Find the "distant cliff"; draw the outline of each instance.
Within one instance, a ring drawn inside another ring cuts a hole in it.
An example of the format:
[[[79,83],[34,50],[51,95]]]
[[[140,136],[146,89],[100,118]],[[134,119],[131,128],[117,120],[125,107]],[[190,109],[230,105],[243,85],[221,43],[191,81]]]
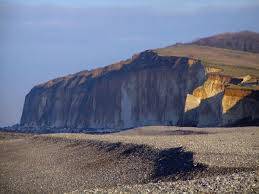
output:
[[[241,32],[229,33],[225,33],[205,38],[202,38],[196,41],[192,42],[192,44],[194,44],[204,46],[209,46],[221,48],[244,51],[248,52],[259,53],[259,33],[247,31],[243,31]]]
[[[84,71],[68,76],[55,79],[34,87],[26,97],[21,122],[21,126],[35,128],[40,127],[78,129],[122,129],[139,126],[148,125],[172,125],[195,126],[222,126],[258,124],[259,116],[259,93],[257,89],[253,88],[244,87],[240,85],[245,79],[225,75],[218,73],[218,69],[206,66],[202,61],[188,57],[168,56],[162,56],[153,51],[149,50],[136,55],[131,59],[108,66],[90,71]]]

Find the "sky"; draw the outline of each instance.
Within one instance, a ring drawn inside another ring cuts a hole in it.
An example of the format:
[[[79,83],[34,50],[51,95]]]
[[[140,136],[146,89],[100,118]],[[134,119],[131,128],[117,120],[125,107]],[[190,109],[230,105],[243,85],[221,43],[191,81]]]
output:
[[[72,0],[0,0],[0,126],[6,126],[19,123],[21,117],[24,100],[26,95],[33,86],[54,78],[84,70],[104,66],[131,57],[134,53],[148,49],[163,47],[179,42],[188,42],[203,37],[225,32],[232,32],[246,30],[259,32],[259,0],[184,0]]]

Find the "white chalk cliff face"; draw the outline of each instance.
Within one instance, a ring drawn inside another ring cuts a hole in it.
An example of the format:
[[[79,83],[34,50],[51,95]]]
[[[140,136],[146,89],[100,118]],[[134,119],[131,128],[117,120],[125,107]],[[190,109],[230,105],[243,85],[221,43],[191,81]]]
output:
[[[43,84],[34,87],[26,97],[20,126],[30,127],[70,128],[85,129],[121,129],[146,125],[181,125],[204,126],[216,126],[231,125],[241,122],[252,122],[259,119],[259,109],[258,92],[254,91],[243,91],[240,89],[233,90],[227,89],[227,83],[231,82],[231,77],[222,76],[208,69],[198,60],[191,59],[184,57],[170,57],[160,56],[153,51],[148,50],[132,57],[132,59],[101,68],[90,71],[86,71],[60,78],[55,79]]]

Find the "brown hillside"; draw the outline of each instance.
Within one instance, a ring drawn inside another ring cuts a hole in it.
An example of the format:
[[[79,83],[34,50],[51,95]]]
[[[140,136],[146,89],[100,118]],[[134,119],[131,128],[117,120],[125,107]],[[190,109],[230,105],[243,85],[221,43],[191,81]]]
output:
[[[229,33],[225,33],[200,39],[196,41],[192,42],[192,44],[194,44],[204,46],[209,46],[237,50],[250,52],[259,53],[259,33],[247,31],[243,31],[241,32]]]

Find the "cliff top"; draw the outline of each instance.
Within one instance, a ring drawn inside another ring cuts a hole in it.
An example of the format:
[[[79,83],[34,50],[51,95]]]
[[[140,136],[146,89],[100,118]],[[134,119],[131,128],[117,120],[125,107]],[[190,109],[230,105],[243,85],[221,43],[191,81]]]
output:
[[[204,46],[195,45],[187,44],[179,44],[172,46],[155,50],[159,55],[164,56],[180,56],[189,57],[201,60],[206,66],[211,67],[222,69],[222,74],[229,75],[235,77],[240,77],[248,75],[253,75],[251,76],[259,77],[259,54],[227,49]]]
[[[90,77],[93,78],[99,77],[111,72],[120,70],[124,69],[138,68],[139,64],[135,65],[134,61],[141,60],[143,58],[155,60],[158,56],[177,57],[189,59],[201,60],[205,66],[219,69],[220,71],[218,73],[234,77],[243,77],[248,75],[259,78],[259,53],[254,53],[227,49],[223,48],[219,48],[208,46],[202,46],[203,43],[210,44],[217,47],[217,43],[221,41],[232,40],[237,40],[241,41],[248,37],[247,40],[255,39],[255,43],[259,46],[259,42],[256,42],[257,40],[258,33],[245,31],[237,33],[227,33],[221,34],[196,41],[191,44],[178,44],[164,48],[157,49],[153,50],[147,50],[143,52],[138,53],[132,56],[132,58],[115,63],[104,67],[98,68],[91,70],[87,70],[66,76],[54,79],[42,84],[35,87],[50,87],[59,82],[69,80],[74,77],[77,76],[88,78]]]
[[[153,50],[147,50],[140,53],[134,54],[130,59],[119,61],[121,62],[113,63],[113,64],[91,70],[86,70],[73,74],[72,74],[54,79],[36,86],[34,87],[45,87],[47,88],[52,86],[60,82],[61,81],[66,81],[78,76],[80,77],[89,78],[95,78],[106,75],[112,72],[119,71],[124,71],[128,72],[134,70],[143,68],[149,66],[156,64],[156,66],[161,65],[163,65],[164,62],[158,54]],[[186,61],[190,63],[189,61],[190,57],[180,56],[167,56],[167,58],[173,58],[174,60],[178,59],[178,58]],[[192,59],[192,63],[195,63],[196,59]]]

